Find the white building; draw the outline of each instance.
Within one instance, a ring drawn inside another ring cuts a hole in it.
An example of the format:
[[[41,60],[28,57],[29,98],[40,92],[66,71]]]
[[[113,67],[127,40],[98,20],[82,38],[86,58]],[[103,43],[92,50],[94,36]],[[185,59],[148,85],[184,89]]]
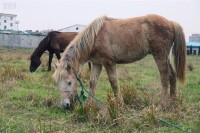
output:
[[[11,14],[0,13],[0,30],[18,30],[18,23],[20,22],[16,21],[16,19],[17,15]]]
[[[85,25],[81,25],[77,24],[75,25],[73,25],[59,30],[57,31],[64,32],[79,32],[87,27]]]
[[[191,34],[193,35],[189,36],[189,42],[200,42],[200,34]]]

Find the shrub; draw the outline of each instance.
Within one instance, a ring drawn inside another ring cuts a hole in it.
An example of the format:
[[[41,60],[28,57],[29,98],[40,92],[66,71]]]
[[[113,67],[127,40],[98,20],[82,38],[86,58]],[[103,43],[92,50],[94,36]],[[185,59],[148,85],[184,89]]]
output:
[[[189,71],[193,71],[193,64],[188,64],[188,69]]]

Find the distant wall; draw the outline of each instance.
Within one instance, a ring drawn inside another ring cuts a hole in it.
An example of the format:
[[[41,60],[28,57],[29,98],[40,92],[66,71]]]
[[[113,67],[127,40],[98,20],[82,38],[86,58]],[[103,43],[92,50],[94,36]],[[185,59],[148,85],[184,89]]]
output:
[[[12,34],[0,33],[0,46],[18,47],[31,48],[36,48],[40,42],[45,36],[41,35],[34,35],[18,34]]]

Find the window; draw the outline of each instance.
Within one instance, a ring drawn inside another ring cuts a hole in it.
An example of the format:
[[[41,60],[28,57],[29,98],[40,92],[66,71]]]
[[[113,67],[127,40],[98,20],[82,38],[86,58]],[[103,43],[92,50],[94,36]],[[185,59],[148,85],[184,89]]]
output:
[[[196,55],[197,51],[198,50],[193,50],[193,55]]]
[[[10,20],[13,20],[13,17],[10,17]]]
[[[13,23],[10,23],[11,28],[13,25]]]
[[[187,55],[190,55],[190,50],[187,50]]]
[[[76,30],[78,30],[78,27],[76,27]]]
[[[4,26],[4,30],[8,29],[6,28],[8,27]]]
[[[4,23],[6,23],[6,20],[4,20]]]

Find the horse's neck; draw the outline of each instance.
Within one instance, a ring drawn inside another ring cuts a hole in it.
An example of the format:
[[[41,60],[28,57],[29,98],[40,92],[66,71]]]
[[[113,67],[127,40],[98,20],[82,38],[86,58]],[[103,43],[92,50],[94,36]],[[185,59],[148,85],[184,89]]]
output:
[[[42,46],[41,49],[39,45],[35,50],[34,53],[35,56],[40,57],[42,56],[45,51],[46,51],[48,47],[46,46]]]
[[[79,63],[81,62],[77,61],[79,60],[75,60],[71,62],[72,68],[76,75],[78,75],[80,70],[80,67],[83,65]]]

